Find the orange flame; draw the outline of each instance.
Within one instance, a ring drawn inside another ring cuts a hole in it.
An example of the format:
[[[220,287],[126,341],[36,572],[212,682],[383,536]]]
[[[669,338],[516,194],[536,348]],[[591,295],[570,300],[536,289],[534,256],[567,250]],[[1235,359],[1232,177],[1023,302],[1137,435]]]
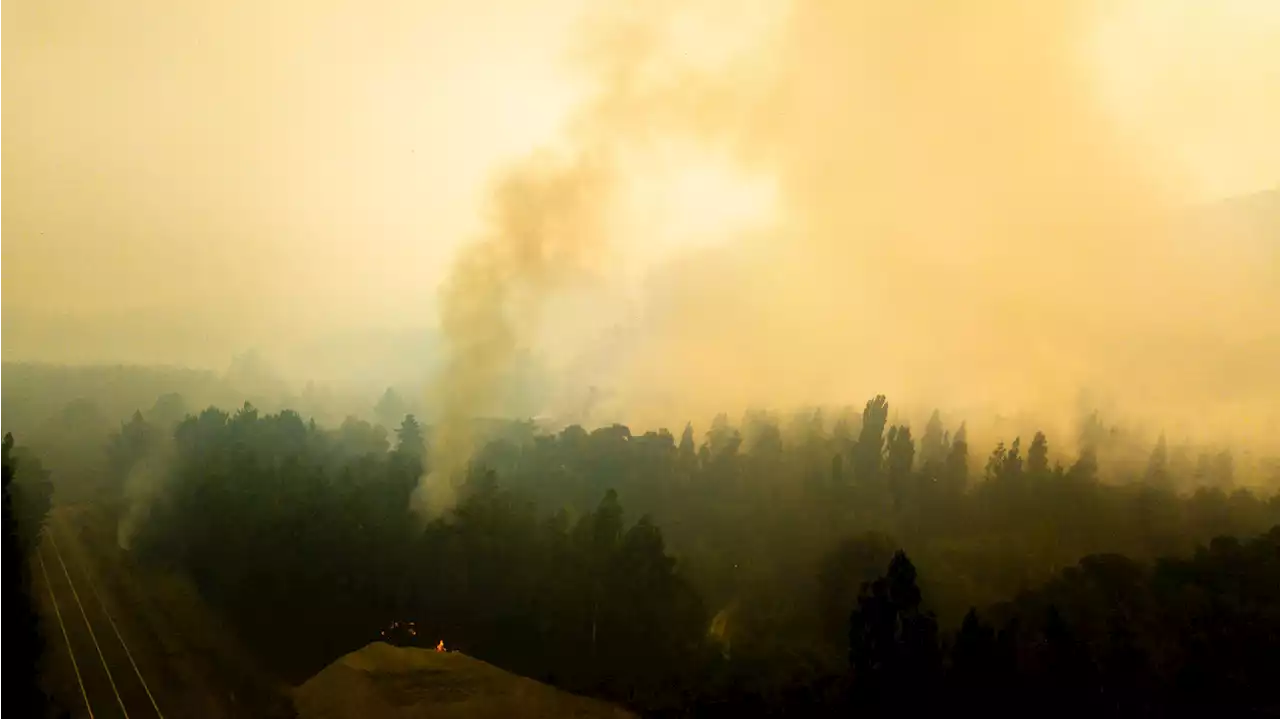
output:
[[[438,652],[446,652],[443,640],[440,640],[435,649]]]

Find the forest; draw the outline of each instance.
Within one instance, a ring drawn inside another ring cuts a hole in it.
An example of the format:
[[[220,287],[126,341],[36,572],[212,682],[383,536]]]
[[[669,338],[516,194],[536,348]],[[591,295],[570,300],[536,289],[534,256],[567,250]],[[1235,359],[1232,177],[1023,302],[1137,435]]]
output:
[[[622,425],[543,432],[531,422],[488,423],[489,442],[473,458],[455,508],[429,521],[410,511],[410,496],[431,463],[431,428],[408,414],[392,429],[354,416],[329,428],[290,410],[264,414],[250,404],[192,412],[171,392],[101,435],[77,435],[76,411],[59,415],[72,423],[55,435],[102,479],[95,485],[120,516],[122,542],[139,560],[186,573],[270,667],[295,684],[346,652],[378,639],[432,647],[437,641],[502,667],[576,692],[607,698],[652,715],[884,713],[964,706],[990,714],[1054,713],[1163,714],[1198,706],[1274,712],[1280,705],[1266,684],[1280,664],[1280,494],[1236,487],[1230,452],[1193,454],[1160,438],[1136,476],[1120,476],[1100,460],[1108,437],[1096,415],[1083,420],[1078,455],[1068,463],[1050,462],[1050,440],[1041,432],[984,450],[970,446],[964,424],[946,428],[936,412],[917,437],[908,425],[891,425],[889,401],[877,395],[861,411],[805,412],[786,419],[751,412],[735,425],[723,414],[704,430],[634,432]]]
[[[1280,717],[1280,124],[1280,1],[893,0],[358,2],[10,2],[4,3],[6,82],[3,380],[4,622],[10,714],[192,717],[306,715],[298,689],[320,677],[319,708],[395,686],[406,712],[493,698],[447,666],[499,668],[505,684],[649,717],[859,716]],[[376,671],[341,660],[378,642],[461,653],[370,650],[435,664],[431,672]]]
[[[41,685],[40,678],[45,642],[32,590],[32,569],[29,559],[39,541],[39,533],[47,517],[53,489],[41,464],[26,448],[17,447],[11,434],[5,433],[3,440],[3,598],[3,619],[7,634],[6,647],[14,658],[7,668],[7,706],[17,706],[35,716],[42,716],[51,705]]]

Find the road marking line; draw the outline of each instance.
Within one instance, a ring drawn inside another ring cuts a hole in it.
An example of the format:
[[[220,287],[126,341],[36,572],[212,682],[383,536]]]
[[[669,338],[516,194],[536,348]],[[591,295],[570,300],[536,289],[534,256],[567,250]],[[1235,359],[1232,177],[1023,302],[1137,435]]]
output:
[[[55,614],[67,647],[75,675],[90,718],[94,716],[88,699],[87,694],[69,638],[51,583],[41,551],[37,548],[37,554],[46,583],[46,587],[55,610]]]
[[[110,614],[96,589],[95,584],[89,574],[85,563],[81,562],[81,571],[103,613],[107,618],[112,629],[124,650],[135,673],[143,687],[159,719],[164,719],[164,715],[159,708],[132,655],[116,624]]]
[[[118,703],[126,719],[128,719],[128,712],[119,693],[110,670],[82,603],[55,541],[51,531],[45,535],[50,541],[58,560],[72,590],[73,596],[77,604],[98,654]]]

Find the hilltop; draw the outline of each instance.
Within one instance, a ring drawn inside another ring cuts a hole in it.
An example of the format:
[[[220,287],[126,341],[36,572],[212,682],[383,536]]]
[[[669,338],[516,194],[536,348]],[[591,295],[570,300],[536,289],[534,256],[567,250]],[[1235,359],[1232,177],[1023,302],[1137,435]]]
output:
[[[505,671],[480,660],[455,652],[444,652],[408,647],[397,647],[377,641],[340,658],[296,689],[293,697],[300,719],[344,719],[360,717],[406,718],[423,716],[485,718],[542,718],[623,719],[635,715],[601,701],[580,697]]]

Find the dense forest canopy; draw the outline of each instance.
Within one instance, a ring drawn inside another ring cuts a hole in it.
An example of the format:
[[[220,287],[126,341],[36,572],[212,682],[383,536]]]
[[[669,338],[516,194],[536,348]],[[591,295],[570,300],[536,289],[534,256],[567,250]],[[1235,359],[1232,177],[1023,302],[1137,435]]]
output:
[[[820,710],[890,701],[931,682],[936,695],[1012,711],[1050,680],[1059,692],[1098,686],[1105,695],[1077,694],[1078,707],[1102,707],[1115,699],[1154,708],[1192,700],[1186,681],[1216,697],[1233,690],[1242,704],[1267,705],[1247,682],[1265,669],[1278,606],[1265,574],[1274,570],[1280,503],[1274,479],[1241,488],[1232,453],[1157,439],[1139,470],[1107,464],[1109,433],[1097,414],[1082,419],[1075,456],[1063,457],[1042,432],[981,448],[970,444],[965,423],[945,424],[938,412],[921,428],[896,423],[889,399],[877,395],[859,411],[753,412],[736,422],[721,414],[708,427],[636,432],[625,426],[547,428],[526,420],[478,423],[477,434],[489,438],[460,477],[457,506],[430,521],[410,510],[410,495],[430,466],[432,427],[407,414],[392,391],[375,398],[374,421],[352,417],[330,427],[290,410],[191,408],[183,397],[168,392],[114,425],[93,417],[92,402],[73,402],[59,417],[71,457],[101,452],[98,463],[78,467],[88,491],[117,511],[121,542],[141,561],[186,572],[276,670],[298,681],[341,654],[376,639],[451,646],[520,673],[650,711]],[[1202,661],[1206,651],[1256,658],[1227,664]],[[1185,633],[1210,617],[1221,630]],[[1244,583],[1222,584],[1223,571],[1240,573]],[[393,629],[409,621],[418,629],[412,638]]]
[[[4,706],[31,716],[40,716],[51,707],[40,678],[45,652],[45,644],[34,591],[31,557],[37,547],[50,505],[52,490],[48,473],[28,448],[16,446],[13,435],[6,433],[3,438],[3,614],[6,633],[6,646],[12,658],[8,668]]]

